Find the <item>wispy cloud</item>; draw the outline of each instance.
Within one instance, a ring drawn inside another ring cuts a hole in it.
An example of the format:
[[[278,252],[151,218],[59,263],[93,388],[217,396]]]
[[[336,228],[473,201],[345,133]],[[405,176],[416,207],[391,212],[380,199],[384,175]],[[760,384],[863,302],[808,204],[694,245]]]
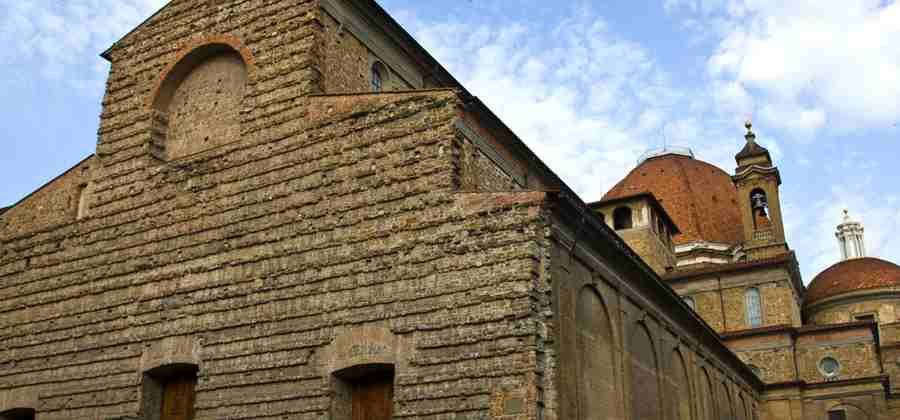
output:
[[[666,0],[666,8],[673,14],[686,13],[685,22],[718,44],[709,58],[707,69],[710,80],[719,85],[717,96],[754,97],[756,114],[766,125],[784,130],[793,138],[810,140],[826,126],[831,133],[890,126],[900,118],[900,49],[900,3],[880,0]]]
[[[525,22],[507,21],[497,25],[472,27],[461,22],[420,22],[403,15],[417,37],[474,94],[480,97],[555,170],[587,200],[597,200],[615,182],[636,164],[635,159],[650,146],[662,145],[664,135],[676,139],[700,132],[696,119],[672,119],[671,109],[685,100],[685,93],[673,86],[668,75],[640,45],[617,36],[610,31],[605,20],[587,8],[573,9],[572,17],[556,25],[550,34],[533,31]]]
[[[162,6],[167,0],[68,0],[57,2],[39,2],[11,1],[0,3],[0,42],[7,47],[0,51],[0,64],[39,69],[41,77],[57,80],[63,79],[77,87],[89,86],[92,90],[102,85],[107,67],[96,56]]]

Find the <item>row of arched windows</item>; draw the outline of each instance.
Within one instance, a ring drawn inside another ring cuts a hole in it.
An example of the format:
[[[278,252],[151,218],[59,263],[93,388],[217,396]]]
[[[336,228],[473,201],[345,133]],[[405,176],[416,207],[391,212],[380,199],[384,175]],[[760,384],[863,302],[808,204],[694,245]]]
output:
[[[701,368],[700,383],[696,384],[700,399],[698,403],[696,412],[692,409],[694,397],[688,366],[681,352],[676,349],[666,356],[670,358],[667,369],[662,369],[650,330],[642,322],[634,325],[628,336],[626,370],[629,384],[625,389],[630,400],[631,418],[646,420],[663,419],[666,412],[675,413],[678,420],[713,420],[721,418],[747,420],[754,418],[751,402],[742,395],[733,398],[729,384],[722,382],[715,388],[706,368]],[[577,419],[582,420],[600,420],[615,412],[620,379],[615,368],[615,343],[612,327],[613,323],[599,293],[592,287],[586,287],[581,292],[577,300],[576,317],[578,367],[578,408]]]

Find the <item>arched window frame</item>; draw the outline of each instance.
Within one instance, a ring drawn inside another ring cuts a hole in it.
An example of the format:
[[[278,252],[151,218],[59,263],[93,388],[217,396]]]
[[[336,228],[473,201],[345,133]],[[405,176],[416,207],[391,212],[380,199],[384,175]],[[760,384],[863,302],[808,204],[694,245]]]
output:
[[[759,289],[755,287],[751,287],[746,290],[744,295],[745,311],[747,325],[751,328],[756,328],[763,325],[762,297]]]
[[[389,81],[390,75],[389,71],[382,61],[375,61],[372,65],[370,71],[370,80],[372,92],[384,92],[385,83]]]
[[[757,229],[765,227],[765,223],[770,223],[771,221],[769,211],[770,213],[768,195],[762,188],[755,188],[750,193],[749,199],[750,203],[750,209],[755,230]],[[763,227],[758,224],[761,219],[765,219]]]
[[[618,231],[619,230],[631,229],[634,225],[633,212],[631,208],[626,206],[622,206],[615,209],[613,213],[613,219],[614,229]]]

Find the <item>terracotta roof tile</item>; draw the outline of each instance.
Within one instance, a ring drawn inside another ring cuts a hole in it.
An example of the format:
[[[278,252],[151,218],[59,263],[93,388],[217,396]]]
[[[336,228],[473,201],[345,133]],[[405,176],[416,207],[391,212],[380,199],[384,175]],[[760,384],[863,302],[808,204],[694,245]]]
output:
[[[743,228],[737,201],[737,192],[729,174],[714,165],[682,155],[670,154],[651,158],[645,161],[632,171],[603,197],[603,201],[646,192],[651,193],[656,197],[682,232],[673,238],[676,244],[684,244],[700,240],[734,245],[743,241]]]
[[[875,258],[857,258],[843,261],[832,266],[816,276],[809,286],[805,295],[805,305],[830,297],[859,290],[889,287],[900,287],[900,267],[890,262]]]

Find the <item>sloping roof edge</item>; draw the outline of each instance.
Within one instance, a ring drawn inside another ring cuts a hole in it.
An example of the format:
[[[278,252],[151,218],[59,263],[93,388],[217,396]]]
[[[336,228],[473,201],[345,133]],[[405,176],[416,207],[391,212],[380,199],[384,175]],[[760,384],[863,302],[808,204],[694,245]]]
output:
[[[17,201],[13,204],[4,208],[0,209],[0,216],[7,211],[12,209],[30,198],[40,191],[52,184],[54,182],[68,174],[73,170],[95,156],[95,154],[90,154],[75,164],[71,167],[60,174],[56,176],[28,194],[24,197]]]

